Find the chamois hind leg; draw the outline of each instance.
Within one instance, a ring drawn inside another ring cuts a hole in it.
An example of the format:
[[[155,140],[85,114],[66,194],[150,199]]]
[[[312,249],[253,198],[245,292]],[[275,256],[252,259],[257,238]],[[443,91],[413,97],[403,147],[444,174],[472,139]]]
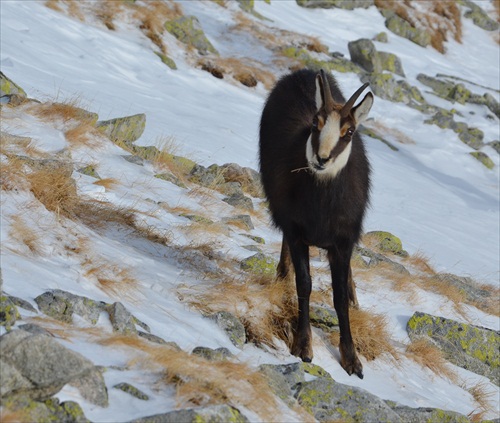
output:
[[[344,246],[328,249],[328,256],[332,273],[333,300],[335,309],[338,315],[340,331],[340,343],[339,347],[341,356],[341,365],[349,375],[355,373],[358,377],[363,378],[362,365],[357,356],[351,333],[349,319],[349,292],[348,285],[351,248]]]
[[[282,279],[291,280],[293,277],[293,270],[292,263],[289,246],[284,236],[283,235],[281,250],[280,259],[276,270],[278,279]]]
[[[312,287],[309,263],[309,247],[297,239],[288,243],[291,258],[294,266],[298,303],[298,320],[291,350],[292,354],[300,358],[305,362],[311,362],[313,357],[312,340],[312,335],[309,318],[309,301]]]
[[[357,309],[359,309],[359,304],[357,298],[356,292],[356,288],[352,275],[352,269],[350,265],[349,267],[348,280],[348,290],[349,304],[352,308]]]

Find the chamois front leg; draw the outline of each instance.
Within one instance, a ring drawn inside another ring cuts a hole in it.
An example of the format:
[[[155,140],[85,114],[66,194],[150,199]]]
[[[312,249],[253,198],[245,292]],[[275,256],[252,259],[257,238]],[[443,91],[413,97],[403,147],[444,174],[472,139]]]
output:
[[[309,301],[312,287],[309,264],[309,247],[300,241],[296,240],[288,243],[292,260],[294,266],[298,301],[298,320],[292,346],[291,353],[296,356],[301,358],[305,362],[311,362],[313,357],[312,340],[312,335],[309,317]]]
[[[357,309],[359,309],[359,304],[357,298],[356,292],[356,288],[352,275],[352,269],[350,265],[349,267],[348,282],[348,288],[349,304],[352,308]]]
[[[354,345],[351,333],[349,319],[349,293],[348,284],[351,249],[331,248],[328,252],[329,261],[332,273],[333,300],[335,309],[338,315],[340,331],[340,343],[339,348],[341,356],[341,364],[345,371],[350,375],[354,373],[360,378],[363,379],[362,365],[357,355]]]
[[[290,250],[287,241],[283,235],[281,250],[280,259],[276,270],[277,274],[277,278],[280,279],[291,280],[293,277],[293,271]]]

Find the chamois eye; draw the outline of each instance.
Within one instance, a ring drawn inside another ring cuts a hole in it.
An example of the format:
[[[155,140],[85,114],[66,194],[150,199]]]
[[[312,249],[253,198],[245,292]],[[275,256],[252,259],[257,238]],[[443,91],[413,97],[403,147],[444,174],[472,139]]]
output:
[[[319,121],[317,116],[315,116],[314,115],[312,124],[313,128],[318,129],[318,127]]]
[[[354,130],[353,128],[349,128],[346,135],[350,137],[353,135],[354,131]]]

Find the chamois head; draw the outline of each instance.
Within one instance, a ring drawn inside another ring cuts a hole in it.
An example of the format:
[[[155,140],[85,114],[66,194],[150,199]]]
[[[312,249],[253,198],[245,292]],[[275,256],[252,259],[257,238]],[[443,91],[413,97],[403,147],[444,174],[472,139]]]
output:
[[[308,164],[311,171],[319,177],[335,177],[347,163],[351,150],[351,143],[352,137],[359,124],[365,120],[373,103],[373,95],[369,92],[357,106],[353,107],[355,102],[368,85],[368,82],[358,89],[344,105],[336,103],[333,99],[325,73],[322,69],[316,76],[316,91],[315,95],[317,111],[313,119],[310,136],[307,142],[306,153]]]

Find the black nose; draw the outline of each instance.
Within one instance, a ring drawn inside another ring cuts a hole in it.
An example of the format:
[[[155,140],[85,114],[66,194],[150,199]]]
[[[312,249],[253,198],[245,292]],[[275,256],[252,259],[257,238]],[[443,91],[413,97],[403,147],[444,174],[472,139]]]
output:
[[[325,163],[330,159],[328,158],[322,158],[318,156],[317,155],[317,160],[318,164],[320,167],[324,167]]]

